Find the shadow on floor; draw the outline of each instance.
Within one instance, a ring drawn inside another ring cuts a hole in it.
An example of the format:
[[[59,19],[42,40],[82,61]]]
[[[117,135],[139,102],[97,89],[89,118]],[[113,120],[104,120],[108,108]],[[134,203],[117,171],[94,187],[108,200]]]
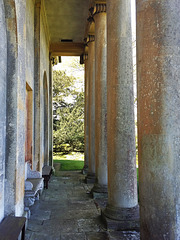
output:
[[[132,232],[117,232],[107,231],[101,220],[100,213],[100,209],[91,197],[90,192],[93,184],[85,184],[84,181],[85,176],[78,171],[69,172],[59,171],[56,177],[52,177],[49,184],[49,189],[45,189],[39,201],[36,201],[34,205],[31,208],[31,215],[26,232],[26,240],[114,240],[118,239],[123,240],[139,240],[139,234]]]

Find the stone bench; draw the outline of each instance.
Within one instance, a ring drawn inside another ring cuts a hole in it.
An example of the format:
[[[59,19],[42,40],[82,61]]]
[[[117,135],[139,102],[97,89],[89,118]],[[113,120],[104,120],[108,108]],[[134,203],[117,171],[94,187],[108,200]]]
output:
[[[50,166],[44,166],[42,170],[42,176],[44,179],[44,186],[47,190],[48,188],[48,183],[52,174],[52,167]]]
[[[39,196],[42,192],[44,187],[44,184],[43,179],[40,172],[36,171],[32,171],[29,163],[26,163],[25,178],[25,194],[24,199],[25,207],[29,207],[33,205],[35,201],[35,200],[39,200]]]
[[[25,228],[26,218],[24,217],[19,217],[9,216],[5,218],[4,219],[0,224],[0,240],[17,240],[21,233],[21,240],[25,240]]]

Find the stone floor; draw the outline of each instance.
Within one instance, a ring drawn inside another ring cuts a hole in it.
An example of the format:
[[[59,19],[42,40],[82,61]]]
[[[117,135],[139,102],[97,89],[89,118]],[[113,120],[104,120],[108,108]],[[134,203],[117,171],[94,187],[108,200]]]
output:
[[[90,192],[93,184],[85,184],[84,181],[85,176],[76,171],[72,172],[66,172],[61,171],[57,175],[52,177],[49,184],[49,189],[45,189],[39,201],[36,201],[34,205],[31,208],[31,217],[28,223],[26,234],[26,240],[114,240],[118,239],[123,240],[139,240],[139,233],[133,232],[116,232],[107,230],[101,220],[100,213],[100,209],[97,204],[92,198]]]

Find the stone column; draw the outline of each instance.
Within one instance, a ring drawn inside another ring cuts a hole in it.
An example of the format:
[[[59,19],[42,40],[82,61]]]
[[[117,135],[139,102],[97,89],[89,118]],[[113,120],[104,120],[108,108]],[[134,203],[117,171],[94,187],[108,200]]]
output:
[[[94,182],[95,180],[95,40],[94,35],[89,35],[87,42],[88,44],[88,64],[89,78],[88,76],[89,83],[88,88],[89,110],[89,168],[87,178],[87,182]]]
[[[6,132],[6,95],[7,85],[6,87],[7,79],[7,37],[6,33],[7,29],[6,28],[5,13],[4,4],[3,0],[0,0],[0,27],[1,31],[0,44],[0,84],[0,101],[1,105],[0,112],[0,187],[1,191],[0,204],[0,223],[4,217],[4,204],[5,200],[4,195],[5,183],[4,185],[5,175],[5,158],[6,160],[5,152]]]
[[[34,25],[35,23],[34,30],[34,77],[34,160],[33,169],[36,170],[36,169],[39,170],[40,154],[40,18],[41,4],[41,0],[36,0],[35,4],[35,8]]]
[[[95,148],[96,170],[96,181],[94,186],[92,190],[94,192],[98,192],[103,193],[107,192],[107,74],[106,76],[107,68],[106,70],[107,64],[107,42],[106,19],[106,4],[100,4],[96,3],[94,10],[95,30],[95,35],[96,39],[95,44],[95,77],[96,81],[95,86],[95,100],[96,104],[95,113],[95,142],[96,150]]]
[[[146,240],[155,239],[153,240],[166,239],[180,239],[180,38],[179,1],[163,0],[157,1],[151,0],[145,1],[141,0],[137,0],[137,61],[138,83],[138,111],[139,165],[140,213],[141,239]]]
[[[104,212],[108,226],[110,218],[117,221],[114,221],[116,229],[136,229],[138,226],[138,218],[139,212],[138,208],[137,187],[136,159],[135,142],[134,102],[133,85],[132,43],[131,32],[131,0],[120,0],[114,1],[108,0],[107,3],[107,66],[107,86],[108,92],[107,117],[108,115],[107,123],[108,131],[107,135],[108,143],[108,204]]]
[[[4,199],[5,199],[4,203],[5,209],[4,213],[6,217],[6,215],[15,214],[16,192],[16,174],[17,152],[18,147],[17,144],[17,112],[18,104],[17,106],[18,90],[18,62],[17,29],[17,23],[16,10],[16,6],[14,1],[4,1],[5,17],[6,23],[7,45],[7,59],[6,82],[6,96],[8,96],[6,102],[6,132],[3,134],[6,134],[6,142],[4,147],[6,152],[5,159],[5,192]]]
[[[52,77],[53,72],[52,67],[52,63],[50,59],[49,64],[49,165],[52,166],[53,166],[53,103],[52,99],[53,95],[53,75]]]
[[[14,215],[18,216],[23,214],[24,210],[24,172],[25,150],[25,94],[26,90],[25,73],[25,59],[26,47],[25,42],[26,24],[26,1],[20,1],[8,0],[4,2],[6,23],[7,43],[7,61],[6,84],[6,94],[7,98],[6,103],[6,143],[3,144],[6,152],[5,163],[5,202],[4,200],[5,210],[4,215]],[[5,128],[0,130],[4,132]]]
[[[85,174],[88,172],[89,158],[89,102],[88,85],[89,84],[88,77],[88,54],[84,54],[85,73],[84,79],[85,87],[85,98],[84,121],[84,128],[85,144],[84,161],[84,167],[82,171],[84,175]]]

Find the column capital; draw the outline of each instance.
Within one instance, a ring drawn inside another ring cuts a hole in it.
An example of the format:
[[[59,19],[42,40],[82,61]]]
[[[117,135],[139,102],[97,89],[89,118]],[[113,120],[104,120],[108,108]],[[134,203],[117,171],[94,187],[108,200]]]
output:
[[[85,53],[83,56],[84,63],[87,59],[88,61],[88,53]]]
[[[93,14],[93,16],[100,13],[105,13],[106,11],[106,3],[102,2],[103,3],[98,2],[96,3],[95,4]]]
[[[84,39],[86,45],[87,44],[88,46],[88,43],[95,41],[95,35],[88,35],[86,39]]]

